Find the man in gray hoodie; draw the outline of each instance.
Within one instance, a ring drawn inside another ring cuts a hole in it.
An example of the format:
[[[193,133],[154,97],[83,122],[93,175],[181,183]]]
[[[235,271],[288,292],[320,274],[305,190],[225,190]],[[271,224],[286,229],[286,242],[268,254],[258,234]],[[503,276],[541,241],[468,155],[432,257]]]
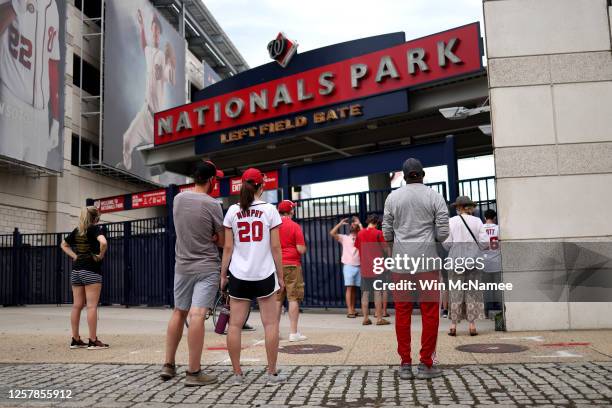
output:
[[[422,379],[437,377],[442,375],[442,371],[433,365],[437,339],[439,320],[439,291],[435,287],[425,290],[419,285],[425,281],[438,282],[442,261],[437,252],[437,242],[443,242],[449,234],[449,223],[448,208],[443,196],[423,184],[424,172],[421,162],[413,158],[408,158],[403,165],[404,178],[407,184],[393,192],[386,198],[382,229],[385,240],[393,247],[393,257],[401,260],[392,271],[393,282],[411,281],[415,285],[413,290],[393,290],[396,313],[396,334],[401,362],[399,373],[401,379],[411,379],[415,376],[412,371],[410,345],[411,338],[410,333],[413,302],[419,301],[422,318],[422,330],[420,360],[416,377]]]

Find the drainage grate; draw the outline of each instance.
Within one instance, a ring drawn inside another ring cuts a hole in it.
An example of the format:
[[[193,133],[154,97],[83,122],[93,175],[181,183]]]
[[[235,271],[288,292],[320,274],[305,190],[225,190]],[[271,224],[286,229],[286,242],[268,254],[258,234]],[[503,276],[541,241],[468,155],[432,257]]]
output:
[[[483,344],[471,344],[463,345],[456,347],[456,350],[464,352],[475,353],[515,353],[522,352],[528,350],[528,347],[513,344],[497,343],[485,343]]]
[[[333,353],[342,350],[342,347],[337,346],[333,345],[321,344],[302,344],[300,345],[291,345],[285,346],[279,349],[279,352],[290,354],[314,354]]]

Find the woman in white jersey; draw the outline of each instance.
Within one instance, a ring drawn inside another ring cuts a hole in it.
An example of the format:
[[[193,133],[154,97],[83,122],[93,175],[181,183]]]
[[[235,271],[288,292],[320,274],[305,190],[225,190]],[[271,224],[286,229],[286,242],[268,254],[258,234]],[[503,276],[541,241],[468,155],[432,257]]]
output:
[[[285,381],[284,377],[279,375],[276,368],[279,340],[279,319],[275,294],[283,284],[281,247],[278,228],[282,223],[281,217],[274,206],[261,200],[261,196],[264,190],[264,175],[258,170],[250,167],[242,176],[242,184],[239,204],[234,204],[229,208],[224,220],[226,230],[221,272],[221,288],[225,289],[229,279],[230,319],[227,337],[227,345],[234,373],[233,382],[237,386],[243,383],[243,373],[240,366],[241,338],[242,327],[246,320],[252,300],[257,299],[265,334],[265,342],[267,357],[267,384],[277,384]]]

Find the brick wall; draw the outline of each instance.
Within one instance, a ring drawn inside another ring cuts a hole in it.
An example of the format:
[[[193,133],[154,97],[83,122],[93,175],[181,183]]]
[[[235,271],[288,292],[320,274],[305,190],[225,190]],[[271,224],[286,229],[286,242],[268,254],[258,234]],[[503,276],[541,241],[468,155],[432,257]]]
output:
[[[33,233],[46,232],[47,222],[47,214],[46,212],[2,205],[0,205],[0,234],[12,233],[15,227],[17,227],[21,233]]]

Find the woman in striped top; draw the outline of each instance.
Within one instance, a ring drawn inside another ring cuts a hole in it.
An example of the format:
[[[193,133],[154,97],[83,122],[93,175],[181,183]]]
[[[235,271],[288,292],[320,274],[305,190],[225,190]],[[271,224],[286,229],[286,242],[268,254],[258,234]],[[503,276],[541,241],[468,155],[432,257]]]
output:
[[[97,225],[100,217],[98,209],[92,205],[82,209],[78,226],[63,241],[61,245],[62,250],[73,260],[73,268],[71,272],[71,280],[73,296],[73,306],[71,314],[72,338],[70,349],[85,348],[92,350],[108,348],[110,346],[101,342],[97,337],[97,309],[102,285],[101,264],[107,249],[107,242],[100,229]],[[82,341],[79,334],[79,326],[81,311],[87,305],[87,318],[89,329],[89,340],[88,345]]]

